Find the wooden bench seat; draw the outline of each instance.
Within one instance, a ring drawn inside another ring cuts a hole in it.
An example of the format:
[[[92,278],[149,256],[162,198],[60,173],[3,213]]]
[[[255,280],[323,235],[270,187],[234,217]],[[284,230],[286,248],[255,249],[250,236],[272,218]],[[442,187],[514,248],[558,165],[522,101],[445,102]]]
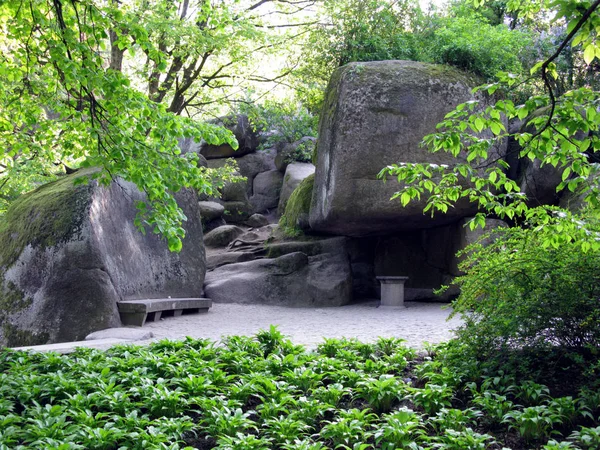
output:
[[[126,325],[143,326],[148,321],[158,321],[162,317],[171,315],[176,317],[182,315],[184,312],[189,313],[207,312],[212,305],[212,300],[205,298],[164,298],[160,299],[125,300],[117,303],[122,323]]]

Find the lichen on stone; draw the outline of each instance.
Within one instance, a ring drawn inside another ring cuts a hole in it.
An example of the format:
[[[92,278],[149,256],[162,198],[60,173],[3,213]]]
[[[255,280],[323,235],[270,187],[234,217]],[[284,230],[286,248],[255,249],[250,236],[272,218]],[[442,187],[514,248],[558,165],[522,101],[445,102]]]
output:
[[[5,287],[0,286],[0,323],[4,320],[7,315],[19,312],[32,305],[33,299],[30,297],[26,296],[24,292],[17,287],[11,280],[3,286]]]
[[[4,341],[8,347],[19,346],[28,346],[43,345],[47,343],[49,339],[49,334],[45,332],[39,333],[27,330],[20,329],[7,321],[6,323],[2,324],[3,338]]]
[[[23,195],[13,202],[0,222],[0,274],[14,264],[27,245],[44,248],[54,246],[62,242],[66,242],[81,228],[85,214],[89,205],[89,199],[90,185],[82,183],[74,186],[75,180],[82,177],[88,177],[99,169],[85,169],[54,182],[44,185],[29,193]]]
[[[302,232],[298,222],[302,214],[309,214],[315,177],[315,175],[313,174],[305,178],[292,193],[289,198],[285,209],[285,212],[280,219],[279,224],[284,233],[289,236],[296,236]]]

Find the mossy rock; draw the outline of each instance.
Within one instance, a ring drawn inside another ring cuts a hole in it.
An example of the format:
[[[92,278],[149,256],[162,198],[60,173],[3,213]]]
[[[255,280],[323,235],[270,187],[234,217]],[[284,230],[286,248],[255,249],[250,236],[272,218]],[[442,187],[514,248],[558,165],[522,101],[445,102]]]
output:
[[[104,186],[89,178],[99,169],[86,169],[34,190],[15,201],[6,213],[0,226],[0,345],[16,346],[79,340],[94,331],[121,325],[117,308],[117,301],[130,298],[197,297],[201,295],[206,266],[198,196],[191,190],[177,192],[176,198],[186,217],[184,247],[180,253],[170,253],[165,240],[151,233],[142,234],[135,228],[136,203],[147,199],[136,186],[123,180]]]
[[[280,219],[279,224],[285,234],[294,236],[300,234],[308,229],[308,219],[315,177],[313,173],[303,180],[293,192],[290,197],[285,208],[285,212]]]
[[[405,206],[389,199],[403,187],[393,177],[385,182],[377,177],[381,169],[391,164],[404,163],[424,163],[451,165],[456,163],[453,156],[443,152],[430,153],[421,144],[424,135],[436,132],[436,125],[459,104],[476,99],[471,89],[478,82],[475,78],[452,67],[409,61],[379,61],[375,62],[352,63],[337,69],[332,75],[327,91],[320,120],[315,166],[317,167],[313,200],[310,210],[310,229],[319,233],[359,237],[415,230],[448,224],[477,213],[477,205],[463,198],[445,214],[436,214],[434,218],[423,212],[427,200],[426,196]],[[489,152],[490,158],[502,157],[506,151],[503,143]]]
[[[83,183],[74,187],[75,181],[84,177],[88,178],[99,169],[86,169],[65,177],[59,180],[42,186],[31,192],[20,197],[13,203],[0,222],[0,274],[14,263],[27,245],[43,248],[52,247],[60,243],[67,242],[81,227],[87,211],[91,189],[89,183]]]

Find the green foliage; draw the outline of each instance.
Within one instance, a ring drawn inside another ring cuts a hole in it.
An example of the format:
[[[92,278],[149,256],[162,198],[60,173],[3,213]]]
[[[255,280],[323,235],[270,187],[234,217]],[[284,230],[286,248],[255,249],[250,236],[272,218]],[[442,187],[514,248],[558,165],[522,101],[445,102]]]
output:
[[[318,112],[321,107],[324,89],[333,71],[338,67],[351,62],[397,59],[416,59],[414,37],[408,30],[413,26],[420,13],[418,7],[409,1],[363,0],[332,0],[323,3],[319,13],[319,22],[311,28],[302,51],[302,63],[295,75],[299,82],[298,96],[311,111]]]
[[[504,421],[510,423],[519,431],[520,435],[528,441],[546,438],[551,434],[555,425],[562,423],[562,418],[560,414],[545,405],[526,407],[522,410],[517,410],[506,413]]]
[[[504,24],[490,25],[481,17],[474,14],[466,17],[454,16],[432,19],[431,31],[423,36],[423,55],[419,60],[451,65],[480,76],[486,79],[493,79],[500,71],[516,73],[522,73],[523,69],[520,57],[524,55],[526,49],[532,46],[531,35],[525,31],[511,30]]]
[[[318,117],[310,113],[306,108],[291,100],[286,102],[272,101],[267,100],[261,104],[255,103],[242,104],[239,108],[240,112],[247,115],[255,127],[267,131],[267,137],[261,145],[262,149],[270,148],[287,143],[293,143],[304,137],[317,137]],[[297,150],[298,154],[293,160],[308,162],[312,155],[312,149],[309,143]]]
[[[400,409],[382,417],[384,420],[380,427],[374,433],[375,442],[385,450],[393,450],[397,448],[419,448],[416,442],[423,440],[425,433],[424,425],[420,416],[410,409],[404,408]]]
[[[263,26],[267,17],[286,17],[291,25],[299,8],[285,2],[270,0],[258,3],[233,0],[200,2],[151,0],[125,2],[10,0],[0,4],[0,46],[3,56],[0,60],[0,135],[3,143],[0,153],[0,214],[21,194],[76,168],[97,166],[102,170],[95,175],[104,184],[119,176],[134,183],[148,195],[146,203],[139,206],[136,224],[140,230],[149,229],[165,238],[171,250],[179,251],[185,232],[182,226],[186,219],[172,194],[186,187],[210,195],[222,185],[221,175],[229,173],[198,168],[197,156],[192,153],[181,156],[176,142],[181,137],[216,145],[227,143],[237,149],[234,136],[225,129],[192,120],[188,116],[216,111],[233,96],[231,89],[247,88],[250,81],[246,75],[252,72],[253,83],[270,80],[254,70],[261,60],[292,39],[291,34]]]
[[[117,346],[105,352],[81,348],[71,355],[28,353],[4,349],[0,351],[0,448],[131,449],[189,449],[193,448],[322,450],[328,448],[353,449],[483,449],[492,446],[494,439],[484,431],[491,422],[486,408],[478,409],[477,397],[491,399],[507,396],[512,403],[521,391],[511,389],[512,375],[492,373],[483,378],[468,352],[459,353],[460,346],[455,343],[436,350],[436,358],[420,373],[441,374],[459,370],[464,381],[450,388],[426,382],[419,391],[404,382],[400,376],[389,376],[394,369],[384,361],[396,355],[408,356],[411,366],[421,365],[414,352],[388,340],[374,344],[366,344],[355,340],[329,339],[320,344],[317,351],[307,351],[286,340],[275,327],[251,337],[228,337],[219,345],[207,340],[161,341],[147,347]],[[540,398],[541,405],[525,408],[511,403],[501,423],[495,423],[493,430],[499,448],[506,445],[502,440],[512,426],[533,441],[552,434],[558,439],[547,448],[597,448],[599,431],[595,416],[581,415],[580,398]],[[421,396],[433,405],[444,404],[448,398],[462,398],[455,408],[426,406],[427,402],[401,399],[404,406],[397,406],[395,396],[410,390],[429,393]],[[383,400],[376,392],[394,399],[389,407],[372,410],[364,399]],[[540,390],[526,377],[521,390]],[[408,370],[401,375],[414,379],[416,374]],[[455,358],[460,353],[461,366]]]
[[[511,228],[494,230],[495,242],[486,247],[476,244],[466,250],[467,257],[462,267],[466,274],[456,280],[461,289],[461,294],[453,305],[455,313],[463,314],[466,322],[458,333],[462,340],[475,348],[483,355],[492,356],[501,349],[519,347],[543,348],[556,345],[573,349],[600,348],[600,321],[598,303],[598,282],[597,277],[600,261],[598,250],[583,252],[577,243],[564,243],[556,248],[545,246],[548,229],[541,227],[534,229]],[[530,402],[540,397],[532,386],[531,393],[523,388],[523,400]]]
[[[432,448],[436,449],[453,450],[484,450],[490,447],[488,446],[496,441],[490,435],[478,433],[470,428],[466,428],[466,429],[459,431],[451,429],[446,430],[445,435],[434,441],[440,441],[435,443],[434,443]]]
[[[436,414],[444,408],[447,408],[451,406],[451,401],[453,394],[452,389],[445,385],[437,385],[429,383],[426,387],[419,389],[415,388],[411,394],[411,398],[414,404],[422,408],[427,414],[432,415]]]
[[[152,231],[165,237],[171,250],[178,251],[185,233],[181,225],[186,219],[173,197],[173,193],[189,186],[205,193],[212,192],[211,177],[206,170],[197,166],[197,155],[191,154],[180,157],[176,139],[187,137],[215,144],[226,142],[236,148],[237,144],[231,133],[223,129],[176,116],[163,104],[155,102],[133,87],[131,77],[109,66],[103,56],[109,40],[108,31],[115,28],[127,30],[119,42],[120,48],[138,48],[149,55],[150,60],[163,61],[166,56],[152,41],[149,31],[137,22],[134,16],[122,13],[116,1],[102,4],[92,1],[62,3],[31,0],[25,3],[18,1],[3,2],[0,8],[0,27],[3,31],[0,46],[7,51],[0,61],[0,133],[3,143],[0,153],[1,186],[7,185],[13,192],[30,189],[42,177],[53,176],[62,165],[102,168],[93,176],[106,185],[113,177],[120,176],[134,183],[147,194],[147,203],[139,207],[136,224],[140,229],[149,226]]]
[[[587,449],[591,449],[596,448],[600,446],[600,427],[591,428],[587,427],[581,427],[581,429],[574,431],[568,438],[573,441],[582,448]]]
[[[372,378],[358,383],[356,389],[356,396],[365,400],[371,409],[378,414],[390,412],[395,402],[402,399],[406,392],[403,392],[403,383],[392,375],[382,375],[377,379]]]
[[[475,11],[470,3],[444,11],[435,11],[425,14],[413,3],[402,1],[371,0],[367,1],[349,0],[325,1],[321,11],[321,24],[311,29],[303,54],[305,60],[295,75],[300,81],[298,95],[311,110],[320,110],[324,88],[335,69],[350,62],[393,60],[410,60],[453,65],[487,79],[493,79],[499,71],[523,73],[523,62],[529,60],[534,50],[532,33],[519,29],[510,29],[500,20],[485,17]]]

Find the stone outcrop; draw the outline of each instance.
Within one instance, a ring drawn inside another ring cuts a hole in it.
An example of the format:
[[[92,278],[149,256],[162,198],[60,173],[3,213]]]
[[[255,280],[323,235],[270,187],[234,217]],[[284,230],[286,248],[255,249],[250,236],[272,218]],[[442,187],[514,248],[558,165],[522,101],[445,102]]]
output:
[[[310,257],[301,252],[294,252],[272,259],[264,259],[222,266],[207,274],[205,288],[206,295],[217,303],[255,303],[297,307],[322,306],[339,306],[349,303],[352,298],[352,280],[349,261],[347,255],[339,253],[326,253]]]
[[[278,205],[278,214],[281,215],[285,212],[285,208],[292,193],[302,181],[315,172],[315,166],[310,163],[294,163],[288,165],[285,172]]]
[[[225,209],[223,217],[226,222],[229,223],[240,224],[245,222],[254,212],[249,202],[245,201],[221,201],[221,203]]]
[[[204,237],[204,243],[209,247],[222,247],[226,246],[242,234],[244,233],[244,230],[234,225],[225,225],[214,229],[206,234]]]
[[[275,166],[274,161],[276,153],[274,149],[266,149],[235,158],[235,164],[237,164],[239,175],[246,178],[246,192],[248,196],[252,196],[254,178],[260,173],[275,170]],[[207,162],[208,167],[213,168],[221,168],[225,166],[230,159],[228,158],[222,158],[220,159],[212,159]]]
[[[403,207],[399,201],[390,201],[391,196],[401,187],[394,179],[386,183],[376,178],[379,171],[388,164],[401,162],[447,164],[455,162],[452,156],[444,152],[430,153],[419,145],[424,136],[435,131],[437,123],[458,104],[472,99],[471,88],[477,83],[467,75],[453,68],[410,61],[382,61],[366,63],[353,63],[338,69],[332,76],[326,95],[320,123],[314,190],[310,212],[310,227],[316,231],[353,236],[394,233],[403,230],[413,230],[444,225],[474,214],[478,208],[467,201],[461,201],[446,214],[423,214],[425,198]],[[505,151],[500,147],[497,152]]]
[[[253,212],[261,213],[270,209],[277,208],[280,194],[283,182],[283,174],[277,170],[271,170],[271,171],[259,173],[254,179],[253,188],[253,194],[250,198],[250,203],[255,211]]]
[[[217,158],[240,157],[244,155],[255,151],[259,144],[258,134],[255,128],[250,122],[249,118],[244,115],[238,115],[236,116],[227,116],[215,121],[215,124],[222,126],[232,131],[239,144],[239,148],[235,150],[228,144],[214,145],[210,145],[205,142],[200,143],[200,154],[204,156],[207,160]]]
[[[256,176],[260,173],[267,172],[275,169],[274,158],[275,160],[275,150],[271,149],[264,150],[261,150],[236,159],[239,169],[240,174],[247,179],[247,187],[248,185],[247,193],[249,197],[253,194],[253,183]]]
[[[116,306],[118,300],[165,297],[201,297],[205,271],[205,255],[197,196],[189,191],[178,193],[177,199],[188,219],[183,249],[180,253],[169,252],[166,242],[149,230],[144,236],[134,227],[135,204],[145,198],[132,184],[120,180],[104,188],[94,181],[73,185],[74,178],[90,176],[92,170],[85,170],[39,188],[15,201],[7,212],[0,227],[0,304],[0,345],[31,345],[84,339],[92,331],[121,325]]]
[[[220,203],[209,201],[199,201],[199,207],[202,220],[203,223],[207,223],[220,218],[223,216],[225,209]]]
[[[249,217],[245,224],[246,225],[252,228],[260,228],[268,225],[270,223],[269,222],[268,218],[261,214],[256,213]]]

